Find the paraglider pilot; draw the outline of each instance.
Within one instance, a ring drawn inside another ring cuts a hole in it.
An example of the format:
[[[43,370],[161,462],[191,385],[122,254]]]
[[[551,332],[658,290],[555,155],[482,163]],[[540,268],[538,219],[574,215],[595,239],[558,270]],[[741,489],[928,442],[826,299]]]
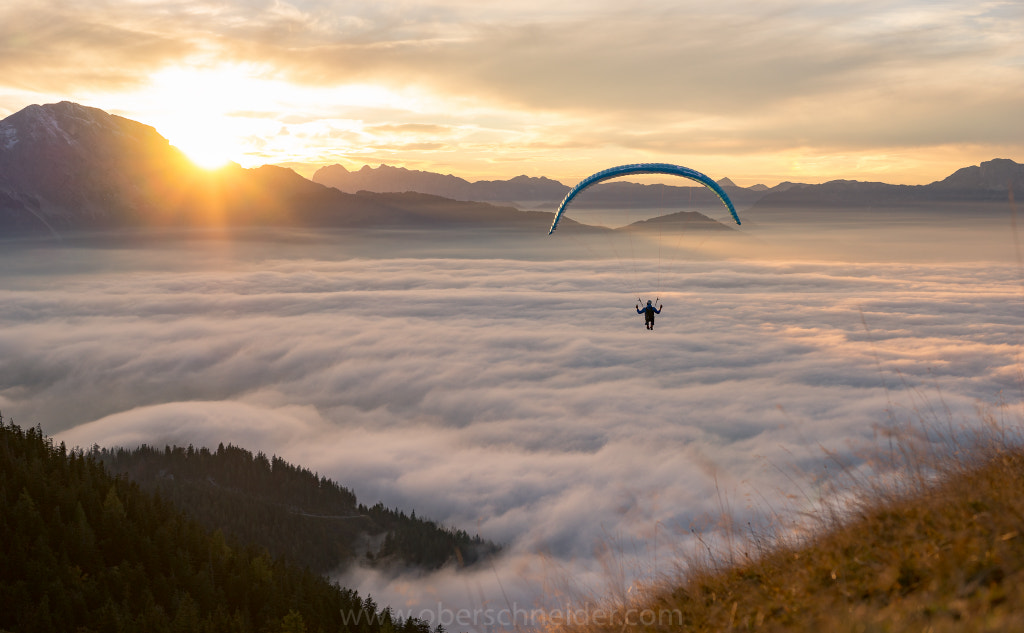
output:
[[[655,314],[660,314],[662,306],[662,304],[655,308],[651,300],[648,300],[645,307],[641,309],[639,302],[636,306],[637,314],[643,314],[645,319],[646,328],[649,330],[653,330],[655,317]]]

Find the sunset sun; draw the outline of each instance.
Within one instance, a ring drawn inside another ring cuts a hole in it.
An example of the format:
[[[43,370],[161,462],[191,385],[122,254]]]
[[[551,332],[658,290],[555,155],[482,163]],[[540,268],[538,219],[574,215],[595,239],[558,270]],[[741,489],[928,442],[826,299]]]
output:
[[[252,132],[245,127],[246,118],[237,114],[253,108],[253,104],[265,103],[273,92],[270,82],[260,79],[251,69],[232,66],[209,68],[174,67],[155,73],[147,97],[161,103],[161,112],[155,123],[158,131],[197,165],[209,169],[221,167],[231,161],[239,162],[245,150],[245,136]]]
[[[231,139],[221,135],[214,124],[198,126],[195,130],[187,130],[179,132],[170,141],[177,147],[194,163],[198,166],[205,169],[215,169],[223,166],[230,162],[235,154]]]

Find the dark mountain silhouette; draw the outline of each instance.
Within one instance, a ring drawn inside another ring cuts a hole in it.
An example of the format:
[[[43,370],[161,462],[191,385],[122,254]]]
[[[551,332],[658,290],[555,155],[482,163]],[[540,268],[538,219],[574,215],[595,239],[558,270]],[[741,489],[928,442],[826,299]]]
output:
[[[926,187],[932,195],[953,199],[997,201],[1001,202],[1006,200],[1009,186],[1018,192],[1024,191],[1024,165],[1008,159],[994,159],[975,166],[961,168],[945,179],[931,184]]]
[[[547,178],[530,177],[523,175],[507,180],[499,180],[470,182],[455,176],[382,165],[376,168],[365,166],[354,172],[336,164],[319,169],[313,176],[313,181],[347,192],[371,191],[380,193],[413,191],[438,195],[453,199],[483,201],[522,208],[555,209],[571,188],[567,185]],[[677,186],[658,184],[647,185],[621,181],[599,184],[581,194],[574,204],[594,208],[672,208],[714,205],[720,204],[716,195],[703,186]],[[765,187],[746,189],[735,185],[727,177],[719,181],[736,205],[749,205],[761,197],[761,192]]]
[[[198,168],[150,126],[68,101],[55,104],[30,106],[0,121],[0,231],[41,233],[133,227],[274,226],[387,227],[512,227],[529,231],[544,231],[569,187],[552,179],[521,176],[509,180],[471,182],[452,176],[385,166],[349,171],[337,164],[318,171],[312,181],[276,165],[246,170],[235,164],[213,171]],[[741,211],[765,212],[810,209],[907,210],[969,214],[1006,201],[1012,191],[1024,191],[1024,166],[1004,158],[961,169],[941,181],[919,186],[840,180],[814,185],[785,182],[773,187],[738,187],[725,177],[719,181]],[[703,186],[649,185],[617,181],[598,185],[580,195],[573,204],[584,207],[661,209],[683,213],[706,210],[719,204],[714,194]],[[579,226],[565,218],[559,230],[579,230]],[[710,224],[687,222],[690,228]]]
[[[770,188],[764,185],[741,188],[725,177],[718,181],[738,208],[757,211],[815,209],[922,209],[970,211],[1007,200],[1010,189],[1024,192],[1024,166],[1008,159],[995,159],[976,166],[962,168],[943,180],[926,185],[912,186],[850,180],[836,180],[817,185],[784,182]],[[506,181],[469,181],[453,176],[380,165],[377,169],[367,166],[352,172],[338,164],[319,169],[313,176],[313,181],[345,191],[404,192],[415,191],[464,200],[480,200],[528,208],[554,209],[569,190],[569,186],[544,178],[517,177]],[[705,210],[720,204],[714,193],[702,186],[650,184],[615,181],[596,185],[579,196],[573,205],[591,208],[621,208],[670,209],[684,211]]]
[[[515,200],[525,204],[558,202],[570,188],[561,183],[545,178],[532,178],[521,176],[508,181],[483,181],[471,182],[456,176],[389,166],[384,163],[376,168],[365,166],[357,171],[350,171],[340,164],[322,167],[314,173],[312,181],[350,193],[365,191],[380,193],[399,192],[414,192],[431,194],[457,200],[498,201],[509,202]]]
[[[569,188],[561,183],[550,179],[519,176],[509,180],[481,181],[471,182],[455,176],[382,165],[376,168],[365,166],[357,171],[349,171],[344,166],[336,164],[319,169],[313,176],[312,181],[349,193],[364,191],[381,193],[414,191],[457,200],[492,202],[502,204],[512,204],[523,208],[536,207],[554,207],[565,195]]]
[[[0,122],[0,223],[6,228],[68,228],[73,225],[91,226],[114,225],[132,221],[135,210],[155,206],[161,192],[155,183],[173,180],[189,172],[189,161],[151,127],[94,109],[67,102],[43,106],[30,106]]]
[[[701,230],[720,231],[730,231],[734,229],[699,213],[690,211],[682,211],[632,223],[620,230],[663,232],[673,232]]]
[[[248,170],[235,165],[211,171],[198,168],[151,127],[75,103],[65,102],[30,106],[0,122],[0,228],[8,233],[18,231],[58,233],[67,230],[89,230],[141,226],[207,226],[282,225],[359,227],[470,224],[495,224],[543,227],[551,218],[477,202],[452,203],[434,196],[412,195],[349,194],[309,181],[290,170],[272,165]]]
[[[962,168],[943,180],[926,185],[894,185],[877,182],[865,182],[850,180],[836,180],[817,185],[792,184],[784,188],[780,186],[766,192],[754,205],[754,210],[815,208],[898,210],[902,208],[922,208],[946,211],[953,204],[955,210],[970,211],[995,203],[1006,203],[1012,191],[1024,191],[1024,166],[1008,159],[994,159],[975,166]]]

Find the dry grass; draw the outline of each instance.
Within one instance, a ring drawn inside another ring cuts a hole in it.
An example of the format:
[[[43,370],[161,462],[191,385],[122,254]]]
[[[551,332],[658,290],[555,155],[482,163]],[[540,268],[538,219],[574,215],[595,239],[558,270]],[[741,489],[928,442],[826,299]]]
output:
[[[709,546],[685,561],[685,571],[627,602],[617,596],[602,621],[569,627],[577,633],[640,631],[882,631],[1024,631],[1024,446],[1018,432],[983,414],[983,425],[972,430],[947,428],[938,434],[921,423],[880,436],[871,469],[842,469],[826,501],[800,523],[804,529],[776,528],[768,534],[731,534],[720,548]]]

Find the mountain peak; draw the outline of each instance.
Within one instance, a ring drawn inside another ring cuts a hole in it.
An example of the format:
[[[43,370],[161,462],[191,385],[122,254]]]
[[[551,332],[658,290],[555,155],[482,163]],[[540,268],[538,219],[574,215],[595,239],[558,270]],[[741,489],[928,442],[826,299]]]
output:
[[[974,166],[961,168],[943,180],[932,184],[938,187],[944,188],[967,189],[1005,190],[1010,187],[1018,191],[1024,189],[1024,164],[1019,164],[1012,160],[996,158]]]
[[[0,121],[0,189],[6,189],[3,206],[10,210],[13,225],[18,227],[43,226],[52,233],[62,226],[107,224],[124,219],[136,208],[149,207],[164,196],[151,186],[156,177],[167,179],[187,168],[189,161],[152,127],[90,107],[67,101],[29,106]]]
[[[27,142],[71,145],[111,135],[144,137],[147,141],[158,138],[167,143],[152,127],[94,108],[67,101],[43,105],[30,105],[0,122],[0,138],[4,138],[4,149],[11,149],[23,139]]]

